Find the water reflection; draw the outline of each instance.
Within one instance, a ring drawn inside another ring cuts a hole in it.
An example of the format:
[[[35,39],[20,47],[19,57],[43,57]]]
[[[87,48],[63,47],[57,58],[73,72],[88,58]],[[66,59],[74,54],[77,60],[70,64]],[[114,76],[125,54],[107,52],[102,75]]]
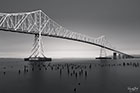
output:
[[[100,61],[95,62],[90,61],[86,63],[84,62],[76,62],[78,63],[70,62],[54,62],[50,63],[46,62],[29,62],[25,63],[25,62],[14,63],[9,65],[10,64],[4,64],[0,65],[0,86],[2,86],[0,89],[0,93],[2,92],[9,93],[12,89],[12,92],[16,93],[47,93],[45,92],[52,93],[59,93],[57,92],[64,93],[91,93],[95,92],[96,93],[121,93],[119,92],[127,93],[127,86],[130,85],[135,85],[139,87],[139,81],[138,83],[140,77],[139,72],[140,71],[139,66],[139,61],[134,61],[130,60],[126,61],[124,60],[118,61],[114,61],[102,60]],[[128,72],[130,73],[125,73]],[[10,84],[8,83],[11,82]]]

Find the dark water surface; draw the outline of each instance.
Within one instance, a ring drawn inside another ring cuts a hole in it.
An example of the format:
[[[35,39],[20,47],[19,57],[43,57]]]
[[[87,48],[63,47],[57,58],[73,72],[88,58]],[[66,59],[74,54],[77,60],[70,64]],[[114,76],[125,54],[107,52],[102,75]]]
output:
[[[136,87],[140,88],[140,59],[119,60],[106,60],[76,59],[70,60],[72,59],[59,59],[53,60],[50,64],[49,62],[39,63],[24,62],[23,59],[0,59],[0,93],[130,93],[128,90],[128,87]],[[136,91],[131,93],[140,93],[140,90]]]

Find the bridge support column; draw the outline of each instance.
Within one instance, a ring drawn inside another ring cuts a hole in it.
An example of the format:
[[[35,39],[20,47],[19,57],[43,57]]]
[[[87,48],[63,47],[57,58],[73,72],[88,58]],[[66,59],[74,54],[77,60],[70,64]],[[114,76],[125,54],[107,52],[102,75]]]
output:
[[[117,53],[115,51],[113,54],[113,59],[117,59]]]
[[[118,54],[118,59],[121,59],[121,54]]]
[[[31,52],[32,52],[30,56],[30,57],[23,59],[26,61],[51,61],[51,58],[49,58],[45,57],[43,49],[43,44],[41,38],[42,40],[41,36],[41,32],[40,34],[35,34],[34,42],[33,47]]]
[[[126,56],[124,55],[121,56],[123,57],[121,58],[126,59]]]
[[[103,58],[107,57],[106,51],[104,47],[103,49],[101,46],[100,53],[100,58],[102,58],[105,57]]]

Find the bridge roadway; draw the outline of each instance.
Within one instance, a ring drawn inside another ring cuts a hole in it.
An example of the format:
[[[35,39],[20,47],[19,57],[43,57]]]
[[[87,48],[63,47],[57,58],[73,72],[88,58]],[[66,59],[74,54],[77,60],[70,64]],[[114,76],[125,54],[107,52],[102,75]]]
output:
[[[133,56],[127,54],[120,51],[116,50],[112,48],[107,47],[100,44],[95,43],[91,42],[78,39],[67,37],[54,35],[44,34],[40,34],[43,36],[47,36],[52,37],[65,39],[70,40],[81,42],[86,43],[91,45],[95,45],[96,46],[101,47],[114,52],[120,54],[127,56],[131,58],[133,58]],[[31,35],[39,34],[37,32],[33,32],[23,31],[11,29],[7,28],[9,29],[0,27],[0,31],[7,31],[20,33],[29,34],[33,34]]]

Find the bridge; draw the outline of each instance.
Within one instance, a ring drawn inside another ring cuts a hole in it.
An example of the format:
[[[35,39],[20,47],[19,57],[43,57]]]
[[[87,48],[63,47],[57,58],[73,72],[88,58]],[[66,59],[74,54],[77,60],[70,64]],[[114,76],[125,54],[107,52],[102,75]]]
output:
[[[67,29],[58,24],[54,21],[42,11],[41,10],[37,10],[37,11],[28,12],[18,13],[0,13],[0,31],[7,31],[21,33],[27,34],[31,34],[35,36],[34,41],[34,42],[31,55],[28,59],[34,59],[38,60],[38,58],[46,58],[44,54],[43,48],[42,45],[43,44],[41,38],[42,36],[46,36],[58,38],[70,40],[81,42],[89,44],[100,47],[101,48],[101,52],[100,57],[104,56],[103,55],[103,50],[107,49],[108,50],[113,51],[114,59],[118,58],[116,57],[123,58],[132,58],[134,57],[130,55],[122,52],[118,50],[116,50],[106,38],[105,36],[100,36],[102,37],[95,38],[79,33],[74,32]]]

